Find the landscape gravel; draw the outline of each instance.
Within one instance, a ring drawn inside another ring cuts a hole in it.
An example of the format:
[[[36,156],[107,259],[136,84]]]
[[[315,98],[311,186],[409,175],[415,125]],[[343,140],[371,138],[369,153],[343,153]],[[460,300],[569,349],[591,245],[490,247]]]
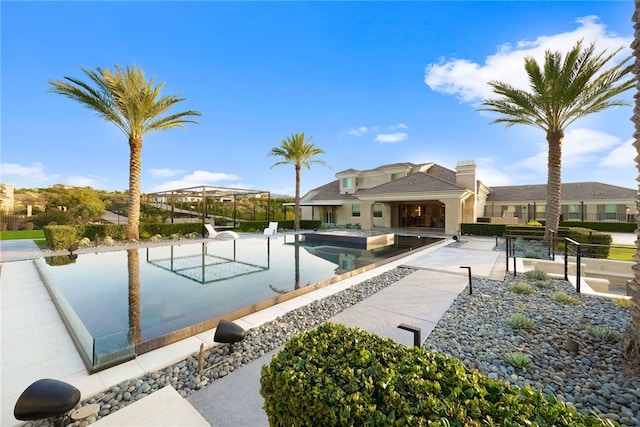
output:
[[[622,356],[619,350],[619,339],[629,323],[629,311],[607,298],[575,293],[571,283],[559,280],[550,281],[548,287],[535,287],[532,296],[510,292],[508,287],[524,279],[519,275],[502,281],[474,278],[472,296],[466,290],[461,293],[430,334],[424,344],[425,349],[442,352],[459,359],[469,368],[478,370],[495,379],[501,379],[517,386],[531,386],[547,395],[551,394],[585,414],[597,414],[626,426],[640,426],[640,379],[629,375],[625,370]],[[289,338],[326,321],[335,315],[415,271],[410,268],[398,267],[340,292],[297,309],[249,331],[242,342],[231,345],[216,345],[204,351],[201,370],[197,353],[180,362],[139,378],[123,382],[82,402],[79,406],[95,403],[100,405],[99,414],[68,424],[75,427],[86,426],[168,385],[172,386],[185,397],[265,354],[283,345]],[[527,369],[514,368],[504,359],[508,352],[520,352],[530,356],[532,363]],[[535,323],[531,330],[516,329],[509,324],[509,317],[516,312],[525,314]],[[613,339],[608,341],[592,337],[587,331],[587,325],[607,326],[615,331]],[[580,301],[577,306],[554,301],[552,295],[560,289]],[[51,425],[48,419],[25,423],[26,427]]]

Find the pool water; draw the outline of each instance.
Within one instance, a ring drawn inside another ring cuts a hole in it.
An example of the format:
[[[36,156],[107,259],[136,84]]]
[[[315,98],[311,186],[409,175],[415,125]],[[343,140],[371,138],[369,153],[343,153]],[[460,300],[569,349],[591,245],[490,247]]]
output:
[[[153,348],[214,327],[209,322],[241,311],[247,308],[306,287],[384,260],[436,240],[399,235],[393,245],[372,250],[305,242],[302,236],[281,236],[277,238],[256,238],[190,243],[80,255],[68,264],[49,261],[40,265],[49,288],[55,296],[54,300],[63,301],[62,308],[70,320],[65,322],[77,339],[94,341],[80,345],[89,353],[86,357],[90,365],[113,364],[108,354],[121,352],[122,347],[130,346],[129,356],[154,349],[143,344],[160,340]],[[162,338],[183,331],[171,341]],[[105,337],[118,337],[115,341]]]

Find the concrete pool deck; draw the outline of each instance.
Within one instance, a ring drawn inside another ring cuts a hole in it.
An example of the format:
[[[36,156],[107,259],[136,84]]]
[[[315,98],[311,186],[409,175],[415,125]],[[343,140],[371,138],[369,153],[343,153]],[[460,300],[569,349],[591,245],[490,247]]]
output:
[[[13,416],[13,408],[20,393],[31,383],[42,378],[55,378],[72,384],[80,389],[84,399],[123,381],[157,370],[183,359],[198,350],[201,343],[211,348],[214,329],[137,357],[131,361],[92,375],[88,374],[31,260],[43,255],[31,241],[4,241],[0,247],[0,288],[2,345],[0,378],[1,386],[0,426],[22,425]],[[496,239],[464,236],[460,244],[448,246],[450,240],[423,250],[417,250],[398,260],[327,287],[234,321],[246,329],[258,326],[296,308],[334,293],[400,265],[415,267],[419,270],[331,319],[335,322],[353,326],[412,345],[413,339],[411,333],[397,329],[399,323],[409,323],[421,328],[423,341],[468,281],[466,271],[459,267],[465,265],[471,266],[473,277],[505,278],[503,252],[493,250]],[[169,390],[155,393],[98,421],[96,425],[137,425],[176,425],[176,419],[181,419],[185,426],[255,426],[268,425],[259,390],[260,367],[271,359],[269,354],[248,364],[190,396],[185,400]],[[166,417],[166,408],[171,408],[170,414],[183,414],[179,417]]]

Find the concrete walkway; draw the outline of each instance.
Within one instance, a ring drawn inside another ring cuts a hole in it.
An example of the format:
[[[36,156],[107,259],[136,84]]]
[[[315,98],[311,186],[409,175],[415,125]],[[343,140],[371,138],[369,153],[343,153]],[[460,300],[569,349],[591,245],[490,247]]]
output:
[[[329,321],[359,328],[375,334],[393,339],[408,346],[413,346],[413,333],[398,328],[399,324],[404,323],[420,328],[423,342],[458,295],[468,285],[468,272],[460,266],[472,266],[472,277],[490,277],[503,280],[505,274],[503,253],[494,250],[495,238],[465,238],[461,242],[416,254],[406,259],[402,265],[418,268],[419,270],[330,319]],[[259,392],[261,367],[269,362],[278,349],[237,370],[220,380],[213,382],[205,388],[187,397],[187,401],[214,427],[257,427],[269,425],[266,415],[262,409],[263,399]]]

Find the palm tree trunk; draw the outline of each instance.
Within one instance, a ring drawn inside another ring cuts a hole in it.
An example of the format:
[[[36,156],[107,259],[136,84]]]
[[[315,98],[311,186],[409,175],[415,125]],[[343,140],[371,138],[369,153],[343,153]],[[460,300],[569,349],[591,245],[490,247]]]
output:
[[[634,278],[628,287],[629,293],[632,298],[632,306],[630,309],[630,320],[628,328],[625,333],[622,342],[622,350],[626,360],[631,368],[636,374],[640,374],[640,216],[636,211],[636,254],[634,258],[636,263],[633,266]],[[637,181],[640,181],[640,80],[638,79],[640,76],[640,10],[638,1],[635,2],[636,7],[633,15],[634,29],[634,40],[631,46],[633,50],[635,61],[633,68],[633,72],[636,77],[636,92],[634,95],[635,103],[632,120],[635,126],[634,139],[633,145],[636,150],[635,162],[638,173]],[[640,206],[640,191],[637,197],[637,206]]]
[[[137,249],[127,249],[128,273],[128,300],[129,322],[129,343],[133,345],[139,344],[142,340],[141,326],[140,311],[141,311],[140,300],[139,253]]]
[[[547,132],[548,152],[548,170],[547,193],[547,202],[545,214],[545,232],[543,242],[545,244],[550,244],[552,232],[556,233],[559,227],[560,215],[561,187],[561,160],[562,150],[561,146],[564,135],[563,130],[557,130]]]
[[[142,138],[129,137],[130,153],[129,178],[129,207],[127,227],[127,240],[139,240],[140,199],[140,182],[141,160]]]
[[[301,167],[298,163],[295,166],[296,181],[295,194],[295,198],[294,209],[295,207],[294,216],[294,231],[300,231],[300,187],[301,171]]]

